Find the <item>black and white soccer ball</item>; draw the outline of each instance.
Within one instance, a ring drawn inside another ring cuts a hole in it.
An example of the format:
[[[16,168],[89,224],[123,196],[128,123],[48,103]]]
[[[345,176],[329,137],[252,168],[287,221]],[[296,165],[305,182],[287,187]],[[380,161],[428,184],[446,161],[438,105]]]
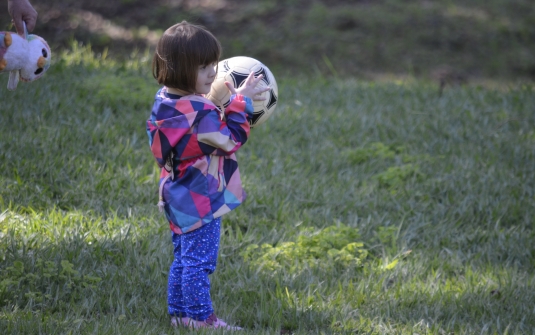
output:
[[[216,104],[222,111],[230,104],[230,98],[231,94],[225,84],[225,80],[229,82],[236,88],[240,87],[251,72],[254,72],[255,77],[263,73],[263,78],[259,83],[257,87],[264,87],[269,86],[270,90],[261,94],[267,99],[260,101],[253,101],[254,112],[252,118],[249,123],[252,128],[263,123],[269,118],[276,108],[278,100],[278,87],[274,76],[267,66],[254,58],[243,56],[237,56],[220,61],[218,65],[218,71],[210,91],[206,97]]]

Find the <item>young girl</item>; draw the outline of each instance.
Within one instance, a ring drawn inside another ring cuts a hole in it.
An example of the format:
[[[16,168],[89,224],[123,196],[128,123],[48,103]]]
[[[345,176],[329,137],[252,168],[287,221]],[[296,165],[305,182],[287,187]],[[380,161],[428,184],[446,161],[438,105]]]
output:
[[[255,77],[251,72],[244,85],[236,89],[229,83],[225,82],[232,95],[230,104],[222,115],[213,103],[202,95],[209,93],[216,75],[221,49],[219,42],[212,34],[203,28],[184,21],[167,29],[159,41],[152,63],[153,74],[159,84],[164,85],[156,94],[151,116],[147,122],[147,128],[151,150],[161,170],[159,193],[160,197],[159,207],[164,210],[171,229],[174,248],[174,260],[170,269],[168,284],[168,312],[173,326],[183,325],[194,328],[208,327],[213,328],[241,329],[229,326],[215,316],[210,296],[210,282],[208,276],[215,271],[219,247],[221,216],[239,206],[245,198],[235,153],[247,140],[250,130],[248,121],[252,116],[253,109],[252,100],[263,100],[259,95],[270,88],[256,88],[262,76]]]

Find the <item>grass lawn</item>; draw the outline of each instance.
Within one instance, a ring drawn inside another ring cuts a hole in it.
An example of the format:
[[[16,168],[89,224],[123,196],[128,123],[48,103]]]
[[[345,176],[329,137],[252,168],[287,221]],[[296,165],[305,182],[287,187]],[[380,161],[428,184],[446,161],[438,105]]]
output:
[[[522,84],[493,89],[475,86],[447,88],[440,97],[436,86],[420,81],[374,83],[347,79],[295,79],[279,77],[280,104],[270,120],[252,131],[249,142],[237,153],[249,200],[223,219],[222,244],[218,268],[212,278],[212,293],[217,315],[246,329],[246,334],[535,334],[535,229],[535,86]],[[149,151],[145,125],[157,86],[149,74],[149,55],[133,55],[130,62],[119,63],[94,56],[89,50],[75,47],[60,57],[43,78],[31,84],[21,83],[15,92],[6,91],[7,75],[0,77],[0,327],[2,334],[176,334],[193,332],[171,328],[166,313],[166,281],[172,254],[171,236],[163,216],[156,210],[158,169]]]

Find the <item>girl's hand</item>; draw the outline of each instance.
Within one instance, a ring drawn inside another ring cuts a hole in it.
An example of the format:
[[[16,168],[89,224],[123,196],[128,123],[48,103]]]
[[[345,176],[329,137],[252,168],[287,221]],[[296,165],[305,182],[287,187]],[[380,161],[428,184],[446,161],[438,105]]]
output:
[[[257,87],[258,84],[264,76],[262,74],[255,78],[253,72],[251,72],[242,85],[238,89],[234,88],[230,82],[225,82],[225,84],[229,90],[231,94],[240,94],[248,97],[255,101],[259,101],[266,100],[266,98],[260,95],[265,92],[270,90],[270,86],[264,87]]]

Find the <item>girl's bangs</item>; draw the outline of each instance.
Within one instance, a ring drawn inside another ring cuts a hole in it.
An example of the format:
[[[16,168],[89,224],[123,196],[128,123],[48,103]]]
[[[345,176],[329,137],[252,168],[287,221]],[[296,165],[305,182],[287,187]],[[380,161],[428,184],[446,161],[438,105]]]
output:
[[[199,55],[200,65],[207,65],[218,62],[221,54],[221,49],[220,45],[217,40],[213,39],[214,38],[209,38],[203,46],[200,51]]]

